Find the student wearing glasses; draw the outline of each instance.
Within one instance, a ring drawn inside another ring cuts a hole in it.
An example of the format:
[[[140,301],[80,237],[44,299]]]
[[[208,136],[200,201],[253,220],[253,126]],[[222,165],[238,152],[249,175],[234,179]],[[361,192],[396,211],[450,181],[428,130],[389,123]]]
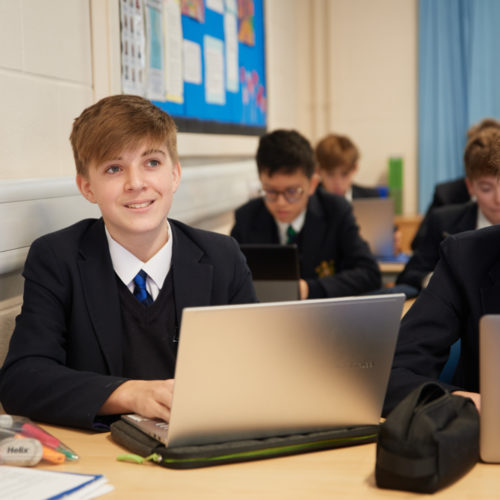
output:
[[[346,296],[360,294],[379,288],[381,284],[380,272],[375,259],[365,241],[361,238],[349,203],[342,197],[317,190],[318,178],[315,174],[315,166],[313,150],[307,139],[294,130],[277,130],[261,137],[256,156],[259,178],[262,185],[261,197],[251,200],[235,211],[235,223],[231,234],[240,244],[255,243],[297,244],[300,258],[300,294],[302,299]]]

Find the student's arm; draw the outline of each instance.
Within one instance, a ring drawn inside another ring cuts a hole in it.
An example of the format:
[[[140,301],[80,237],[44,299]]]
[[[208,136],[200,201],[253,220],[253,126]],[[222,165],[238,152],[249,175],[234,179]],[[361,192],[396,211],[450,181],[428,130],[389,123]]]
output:
[[[78,278],[78,269],[72,269],[64,264],[57,247],[44,240],[39,240],[32,245],[25,265],[24,274],[25,280],[22,313],[17,319],[8,354],[0,374],[0,400],[8,413],[24,415],[36,420],[62,425],[89,428],[98,423],[95,418],[99,409],[112,392],[127,379],[106,374],[109,370],[104,359],[91,324],[85,323],[83,316],[72,315],[80,306],[74,297],[74,283]],[[78,332],[74,335],[69,334],[69,328]]]
[[[444,205],[444,202],[440,200],[439,195],[439,191],[435,187],[432,201],[427,209],[414,237],[411,243],[411,249],[416,250],[423,240],[426,234],[430,215],[434,209]]]
[[[335,253],[338,257],[334,259],[334,274],[329,276],[306,280],[309,290],[309,298],[334,297],[356,295],[380,288],[381,284],[381,274],[377,263],[367,244],[361,237],[350,206],[346,203],[342,213],[338,215],[341,219],[335,230],[336,232],[331,244],[337,246],[337,253],[332,247],[332,258]]]
[[[438,212],[433,211],[429,216],[427,224],[427,229],[421,238],[419,243],[412,256],[406,265],[404,269],[398,276],[396,282],[398,284],[407,284],[416,288],[419,290],[424,287],[424,281],[429,274],[432,273],[439,259],[439,250],[440,244],[444,238],[443,231],[443,224],[440,219]]]
[[[439,262],[428,287],[423,290],[411,308],[402,320],[384,407],[384,414],[386,414],[413,389],[425,381],[437,380],[448,358],[451,345],[459,338],[462,330],[468,322],[465,316],[468,310],[467,306],[464,302],[464,297],[446,260],[442,258]],[[462,388],[448,384],[442,384],[453,392]]]

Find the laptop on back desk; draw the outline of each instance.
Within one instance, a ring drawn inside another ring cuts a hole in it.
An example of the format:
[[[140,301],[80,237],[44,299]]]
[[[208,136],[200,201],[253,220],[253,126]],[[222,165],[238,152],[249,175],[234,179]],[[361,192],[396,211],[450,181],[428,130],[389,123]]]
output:
[[[168,433],[166,423],[133,415],[121,417],[169,446],[187,446],[282,435],[351,426],[378,424],[394,352],[404,298],[403,294],[258,304],[184,308],[175,377],[175,388]]]
[[[394,258],[394,204],[392,198],[362,198],[352,200],[353,213],[360,229],[360,235],[369,245],[374,256],[379,259],[389,259]]]
[[[251,270],[253,282],[256,292],[257,297],[260,302],[267,302],[299,300],[299,281],[300,277],[298,249],[296,245],[262,244],[240,244],[240,248],[246,258],[248,266]]]

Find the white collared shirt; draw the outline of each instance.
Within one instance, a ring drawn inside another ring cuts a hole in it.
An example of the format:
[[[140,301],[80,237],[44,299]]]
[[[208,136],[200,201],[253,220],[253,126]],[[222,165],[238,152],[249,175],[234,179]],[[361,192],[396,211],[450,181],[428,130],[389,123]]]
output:
[[[146,262],[143,262],[113,239],[106,228],[105,230],[113,266],[114,270],[120,279],[128,288],[133,293],[135,285],[133,279],[142,268],[147,274],[146,287],[153,300],[156,300],[171,266],[173,242],[173,234],[167,220],[169,238],[164,246],[150,259]]]
[[[299,216],[290,223],[286,223],[279,221],[277,221],[280,243],[282,244],[286,244],[288,239],[287,232],[287,228],[291,225],[298,235],[301,230],[304,224],[305,220],[306,210],[304,210]]]
[[[353,199],[353,194],[352,185],[346,192],[344,196],[346,200],[352,203]]]
[[[476,225],[476,229],[480,229],[488,227],[492,225],[492,224],[486,217],[478,207],[477,221]]]

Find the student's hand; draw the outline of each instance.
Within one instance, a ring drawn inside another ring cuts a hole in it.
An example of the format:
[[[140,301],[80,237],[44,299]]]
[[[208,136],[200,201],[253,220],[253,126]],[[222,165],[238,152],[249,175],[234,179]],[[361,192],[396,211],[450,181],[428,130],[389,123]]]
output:
[[[169,422],[173,393],[174,383],[174,379],[166,380],[154,380],[150,381],[140,380],[130,380],[122,384],[110,395],[101,408],[99,412],[100,415],[108,414],[137,413],[143,416],[151,418],[160,418]]]
[[[302,279],[300,279],[299,283],[299,287],[300,299],[303,300],[307,299],[308,297],[309,292],[308,285],[306,281]]]
[[[474,403],[479,413],[480,409],[480,394],[478,393],[469,392],[465,391],[459,391],[454,391],[453,394],[461,396],[471,398]]]

